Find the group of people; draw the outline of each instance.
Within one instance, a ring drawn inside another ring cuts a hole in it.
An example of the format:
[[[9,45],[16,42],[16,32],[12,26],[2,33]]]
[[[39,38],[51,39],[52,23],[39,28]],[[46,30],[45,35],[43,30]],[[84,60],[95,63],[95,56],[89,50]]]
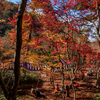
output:
[[[37,87],[35,90],[33,86],[31,89],[31,93],[34,97],[38,98],[39,97],[43,97],[44,99],[45,96],[46,95],[40,92],[39,91]],[[55,92],[60,92],[58,93],[62,92],[62,88],[59,88],[58,83],[55,87],[55,88],[54,92],[57,93]],[[90,76],[94,76],[93,75],[92,71],[90,71],[86,73],[86,75]]]
[[[37,89],[39,88],[34,89],[33,85],[31,89],[31,94],[36,98],[41,97],[39,98],[43,97],[43,99],[46,95],[42,93]],[[58,83],[55,87],[54,93],[55,91],[55,93],[58,92],[60,93],[62,90],[62,88],[59,88]]]

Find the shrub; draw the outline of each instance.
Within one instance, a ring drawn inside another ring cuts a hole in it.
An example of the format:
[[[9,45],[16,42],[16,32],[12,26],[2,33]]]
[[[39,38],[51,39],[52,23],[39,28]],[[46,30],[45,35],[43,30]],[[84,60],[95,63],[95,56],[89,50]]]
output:
[[[7,100],[3,94],[0,94],[0,100]]]
[[[100,100],[100,97],[96,99],[96,100]]]
[[[20,84],[30,83],[37,82],[39,79],[37,75],[33,73],[30,73],[26,72],[26,74],[25,74],[21,72],[20,75],[20,80],[19,84]],[[9,71],[5,74],[4,79],[5,83],[7,84],[13,72],[14,71],[9,70],[11,71]],[[9,84],[12,85],[14,81],[14,75],[13,75],[11,80]]]
[[[31,73],[27,73],[25,74],[21,72],[20,83],[19,84],[27,83],[31,83],[39,81],[38,80],[38,76],[35,74]]]

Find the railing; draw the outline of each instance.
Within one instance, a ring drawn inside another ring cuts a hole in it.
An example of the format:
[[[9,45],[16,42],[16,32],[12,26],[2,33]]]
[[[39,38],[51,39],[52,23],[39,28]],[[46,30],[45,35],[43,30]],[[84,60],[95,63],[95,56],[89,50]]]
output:
[[[6,69],[13,70],[14,68],[14,63],[12,62],[8,63],[9,64],[5,63],[0,63],[0,69]],[[40,70],[40,68],[36,66],[32,66],[31,63],[27,63],[25,68],[31,70],[36,70],[34,71],[39,70]],[[21,63],[20,66],[21,69],[23,67],[23,63]]]
[[[0,63],[0,69],[6,69],[13,70],[14,68],[14,62],[2,62],[4,63]],[[40,70],[40,68],[36,66],[33,66],[32,63],[26,63],[26,66],[24,68],[24,63],[21,63],[20,66],[21,69],[26,68],[24,69],[32,70],[36,70],[34,71],[39,70]],[[64,69],[67,70],[71,67],[69,66],[64,66],[63,70]],[[57,70],[61,70],[61,67],[55,67],[54,70],[56,71]],[[41,65],[41,68],[45,68],[44,67],[46,68],[46,66]],[[50,69],[50,68],[49,67],[49,69]]]

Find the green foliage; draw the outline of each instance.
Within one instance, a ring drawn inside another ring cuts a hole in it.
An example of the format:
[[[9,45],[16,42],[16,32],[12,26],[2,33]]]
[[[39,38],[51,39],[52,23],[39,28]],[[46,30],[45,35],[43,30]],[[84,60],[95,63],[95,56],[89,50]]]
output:
[[[47,59],[43,58],[43,61],[46,62],[46,60]]]
[[[100,94],[96,94],[96,97],[100,97]]]
[[[50,48],[47,52],[47,54],[50,58],[51,50]]]
[[[3,94],[0,94],[0,100],[7,100]]]
[[[96,100],[100,100],[100,97],[96,99]]]
[[[84,97],[86,94],[86,92],[83,92]]]
[[[20,76],[21,74],[20,79],[20,83],[18,84],[31,83],[38,81],[38,76],[36,74],[32,73],[25,72],[27,73],[25,74],[21,72]],[[4,80],[6,84],[7,84],[13,72],[14,71],[7,71],[7,72],[4,77]],[[14,81],[14,75],[13,75],[11,80],[9,84],[11,84],[12,85]]]
[[[19,96],[17,94],[16,99],[19,100]]]
[[[8,34],[9,32],[12,33],[12,31],[8,29],[6,29],[5,32],[5,36],[10,36]]]
[[[21,73],[20,82],[20,84],[26,83],[30,83],[38,81],[38,79],[39,79],[37,75],[32,73],[25,73],[27,74]]]
[[[100,93],[96,93],[95,96],[96,96],[96,100],[100,100]]]

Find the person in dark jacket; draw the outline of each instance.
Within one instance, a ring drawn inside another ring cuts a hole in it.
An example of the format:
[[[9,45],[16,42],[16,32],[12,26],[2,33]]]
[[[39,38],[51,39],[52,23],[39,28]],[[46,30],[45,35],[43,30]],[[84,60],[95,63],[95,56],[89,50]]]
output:
[[[45,94],[44,94],[40,92],[39,91],[37,87],[35,90],[33,86],[31,89],[31,93],[34,97],[38,98],[39,97],[45,97]]]

